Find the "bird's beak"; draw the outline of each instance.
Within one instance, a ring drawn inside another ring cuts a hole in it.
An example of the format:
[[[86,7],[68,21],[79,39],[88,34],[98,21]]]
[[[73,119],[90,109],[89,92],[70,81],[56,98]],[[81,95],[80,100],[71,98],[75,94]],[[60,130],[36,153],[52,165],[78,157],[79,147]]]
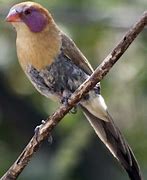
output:
[[[14,9],[13,9],[11,10],[10,10],[6,18],[6,21],[9,22],[20,22],[21,21],[19,13]]]

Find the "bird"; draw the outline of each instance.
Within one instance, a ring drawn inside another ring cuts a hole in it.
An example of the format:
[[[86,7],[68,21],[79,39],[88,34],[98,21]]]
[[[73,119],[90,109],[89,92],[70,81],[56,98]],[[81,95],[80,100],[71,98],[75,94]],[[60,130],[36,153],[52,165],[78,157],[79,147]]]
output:
[[[27,1],[16,4],[12,6],[6,18],[6,21],[12,24],[16,31],[17,36],[16,39],[16,49],[18,58],[20,65],[28,78],[39,92],[46,97],[64,104],[67,104],[70,96],[94,71],[88,60],[82,53],[73,40],[64,33],[58,26],[54,20],[50,12],[40,4],[31,1]],[[131,180],[142,180],[141,170],[132,150],[117,126],[115,124],[109,112],[104,99],[101,94],[101,90],[100,83],[97,83],[93,89],[85,95],[78,105],[81,109],[93,128],[95,132],[101,140],[126,171]]]

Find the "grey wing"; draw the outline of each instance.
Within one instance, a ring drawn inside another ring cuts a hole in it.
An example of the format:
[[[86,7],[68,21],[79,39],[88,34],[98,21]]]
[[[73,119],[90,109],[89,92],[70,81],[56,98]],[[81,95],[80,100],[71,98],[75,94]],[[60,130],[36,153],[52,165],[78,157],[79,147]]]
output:
[[[62,33],[61,34],[62,43],[62,47],[61,49],[64,54],[65,55],[70,59],[79,67],[87,74],[89,75],[92,74],[93,70],[92,66],[90,64],[86,58],[81,52],[74,42],[69,37]]]

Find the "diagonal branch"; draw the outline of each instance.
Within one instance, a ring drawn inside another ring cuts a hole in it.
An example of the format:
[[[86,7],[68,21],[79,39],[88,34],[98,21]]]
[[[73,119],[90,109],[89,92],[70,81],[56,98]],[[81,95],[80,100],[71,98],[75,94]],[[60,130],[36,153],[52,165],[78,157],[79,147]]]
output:
[[[12,180],[16,179],[26,166],[35,152],[39,149],[39,145],[48,137],[51,132],[65,115],[82,99],[84,95],[92,89],[98,82],[102,80],[112,67],[118,60],[123,54],[129,46],[141,31],[143,30],[147,23],[147,10],[132,28],[130,28],[130,29],[119,43],[97,68],[89,78],[73,93],[68,102],[67,106],[63,105],[54,113],[49,117],[47,119],[45,124],[40,127],[37,137],[37,141],[36,139],[36,135],[34,135],[19,157],[18,158],[5,174],[1,178],[1,180]]]

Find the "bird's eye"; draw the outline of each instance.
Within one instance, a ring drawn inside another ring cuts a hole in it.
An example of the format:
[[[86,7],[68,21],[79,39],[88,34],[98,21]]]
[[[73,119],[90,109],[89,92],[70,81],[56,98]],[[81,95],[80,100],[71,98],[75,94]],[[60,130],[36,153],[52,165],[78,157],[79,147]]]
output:
[[[27,8],[24,12],[25,15],[30,15],[31,13],[32,12],[28,9]]]

